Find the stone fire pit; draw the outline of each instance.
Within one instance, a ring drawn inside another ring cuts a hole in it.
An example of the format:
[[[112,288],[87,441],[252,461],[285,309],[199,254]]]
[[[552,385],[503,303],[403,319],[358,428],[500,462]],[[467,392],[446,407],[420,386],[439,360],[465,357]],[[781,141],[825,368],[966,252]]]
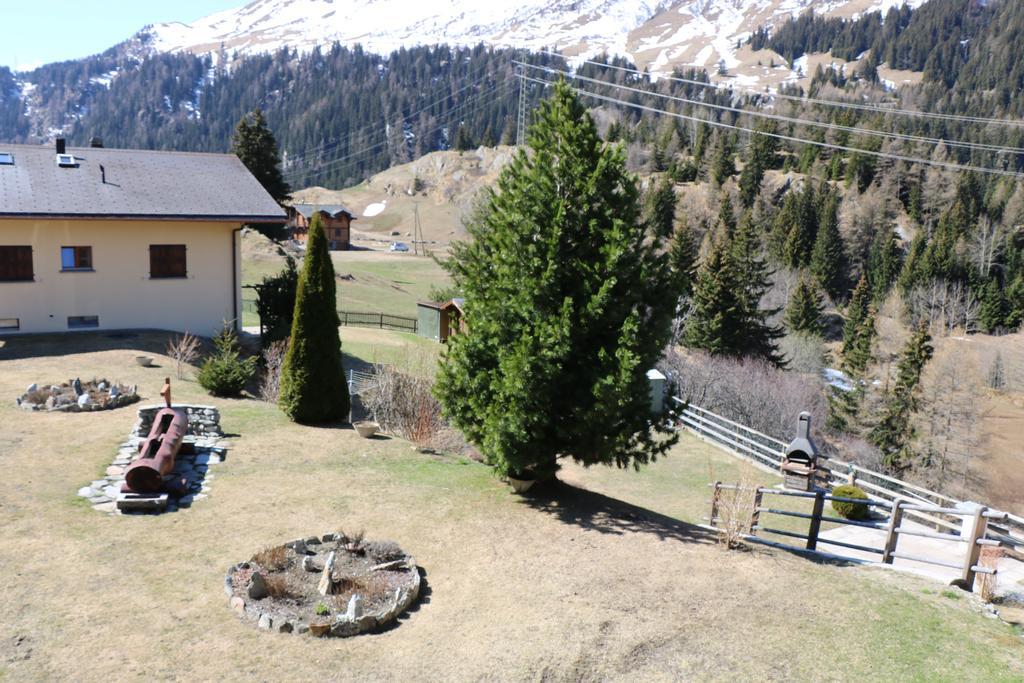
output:
[[[114,409],[134,403],[139,400],[136,386],[125,385],[103,379],[95,379],[85,382],[77,378],[61,384],[42,385],[32,384],[27,388],[26,393],[16,399],[17,405],[26,410],[56,412],[82,412]]]
[[[264,630],[318,636],[348,637],[380,628],[395,620],[415,602],[420,592],[421,578],[414,560],[392,542],[363,541],[361,535],[350,537],[343,533],[329,533],[319,537],[311,537],[264,549],[247,561],[232,566],[224,579],[230,606],[240,618]]]

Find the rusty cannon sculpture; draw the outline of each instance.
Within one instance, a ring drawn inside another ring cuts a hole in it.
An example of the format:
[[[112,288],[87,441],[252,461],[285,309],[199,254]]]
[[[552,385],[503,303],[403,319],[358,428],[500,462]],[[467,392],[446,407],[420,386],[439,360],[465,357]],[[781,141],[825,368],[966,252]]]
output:
[[[176,459],[188,430],[188,418],[184,411],[173,409],[171,403],[170,378],[166,378],[164,386],[160,393],[165,399],[166,407],[159,410],[155,416],[147,438],[139,445],[139,456],[130,464],[125,473],[123,492],[141,494],[158,494],[167,489],[165,478],[173,470]]]

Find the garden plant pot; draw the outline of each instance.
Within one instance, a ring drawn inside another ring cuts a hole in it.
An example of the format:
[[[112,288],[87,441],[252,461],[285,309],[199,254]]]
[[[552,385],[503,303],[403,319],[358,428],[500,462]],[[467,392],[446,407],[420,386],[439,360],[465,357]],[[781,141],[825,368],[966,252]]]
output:
[[[135,360],[140,366],[144,367],[148,367],[152,366],[153,361],[153,357],[145,356],[136,356]]]
[[[515,493],[524,493],[532,487],[536,480],[533,478],[517,478],[529,476],[524,474],[520,474],[516,476],[508,475],[506,478]]]
[[[371,438],[378,432],[379,426],[376,422],[368,421],[355,422],[353,425],[359,436],[363,438]]]
[[[331,624],[328,622],[322,622],[318,623],[314,622],[309,625],[310,633],[312,636],[319,637],[325,637],[331,628]]]

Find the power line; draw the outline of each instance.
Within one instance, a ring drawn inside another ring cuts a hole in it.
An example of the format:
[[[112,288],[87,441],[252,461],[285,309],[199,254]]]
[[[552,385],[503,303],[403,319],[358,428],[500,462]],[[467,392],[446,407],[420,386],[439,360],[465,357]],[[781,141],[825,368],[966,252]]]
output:
[[[796,101],[807,104],[872,111],[878,113],[921,118],[929,118],[962,122],[1024,127],[1024,121],[1020,120],[994,118],[910,110],[885,106],[881,104],[847,102],[838,100],[832,100],[791,95],[776,92],[770,94],[771,97]],[[731,91],[735,90],[731,85],[719,84],[673,76],[658,76],[658,78],[713,89]],[[581,60],[580,62],[605,68],[618,70],[650,78],[650,73],[626,67],[590,60]],[[749,94],[764,98],[766,94],[750,87],[741,89]],[[539,50],[544,54],[565,57],[554,51]]]
[[[613,88],[621,89],[647,96],[659,97],[686,104],[784,122],[883,138],[889,138],[935,145],[942,143],[948,146],[982,150],[990,152],[1024,154],[1024,148],[1011,147],[981,143],[966,142],[953,139],[936,138],[847,126],[825,122],[743,109],[701,101],[609,82],[543,66],[527,65],[516,61],[517,64],[546,72]]]
[[[450,98],[454,98],[466,90],[486,80],[493,75],[478,73],[478,78],[453,93],[448,94],[399,119],[403,122],[413,118]],[[337,140],[305,149],[301,154],[294,156],[295,160],[303,160],[321,151],[325,151],[329,148],[339,146],[344,140]],[[376,127],[376,124],[368,124],[362,128],[347,135],[345,140],[351,139]],[[486,62],[478,71],[483,72],[488,68]]]
[[[943,167],[959,171],[972,171],[1019,178],[1023,177],[1017,172],[987,167],[972,166],[889,153],[854,148],[833,143],[811,140],[783,134],[756,130],[745,127],[665,110],[594,93],[570,86],[574,92],[592,98],[653,113],[666,115],[722,128],[746,132],[756,135],[762,135],[795,143],[808,144],[830,149],[838,150],[907,162]],[[551,86],[550,82],[528,76],[522,76],[532,82]]]
[[[486,97],[512,85],[511,81],[503,81],[489,89],[476,94],[465,100],[449,112],[446,123],[425,132],[426,136],[443,130],[449,127],[453,119],[471,116],[490,104],[490,100],[484,99],[471,109],[466,111],[460,111],[473,101]],[[294,171],[287,175],[289,179],[303,178],[307,179],[320,177],[328,171],[333,169],[343,162],[350,161],[348,165],[352,165],[351,160],[365,155],[388,144],[389,140],[385,139],[383,141],[346,155],[326,162],[323,166],[313,171]]]

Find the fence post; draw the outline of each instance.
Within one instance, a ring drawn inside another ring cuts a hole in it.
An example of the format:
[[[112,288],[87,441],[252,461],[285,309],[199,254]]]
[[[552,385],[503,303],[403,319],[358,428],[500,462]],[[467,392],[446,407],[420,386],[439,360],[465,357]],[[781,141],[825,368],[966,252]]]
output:
[[[984,514],[989,508],[979,507],[974,513],[969,535],[967,539],[967,546],[961,580],[965,589],[972,592],[976,574],[973,567],[977,565],[980,558],[981,545],[977,541],[985,537],[988,521]]]
[[[721,482],[717,480],[714,484],[713,493],[711,501],[711,506],[709,523],[712,527],[716,527],[716,521],[718,517],[718,511],[721,493]]]
[[[815,550],[820,529],[825,499],[823,490],[815,490],[815,497],[809,529],[806,547],[807,550]]]
[[[759,524],[760,509],[762,505],[762,496],[763,496],[760,486],[755,491],[751,515],[749,533],[756,536],[757,527]]]
[[[886,538],[883,550],[883,563],[889,564],[893,564],[894,560],[893,554],[896,549],[898,541],[898,535],[897,531],[901,525],[903,513],[902,506],[902,501],[896,499],[894,503],[890,516],[886,532]]]

